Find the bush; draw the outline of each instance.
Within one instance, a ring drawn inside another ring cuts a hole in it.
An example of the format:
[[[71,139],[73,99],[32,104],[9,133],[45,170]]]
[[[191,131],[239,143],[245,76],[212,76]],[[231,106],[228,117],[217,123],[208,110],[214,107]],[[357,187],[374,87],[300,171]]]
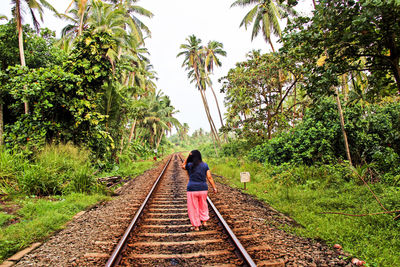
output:
[[[330,97],[321,100],[306,112],[302,122],[289,132],[280,133],[272,139],[252,149],[248,154],[249,158],[261,162],[267,161],[272,164],[278,165],[288,163],[299,165],[304,164],[309,166],[315,163],[327,164],[340,162],[346,160],[343,142],[343,138],[335,102]],[[400,166],[400,103],[390,103],[383,106],[376,104],[365,107],[358,105],[345,108],[344,112],[349,145],[353,163],[359,165],[373,163],[379,173],[391,172],[393,176],[400,175],[400,169],[394,166]]]
[[[223,144],[220,151],[221,151],[222,156],[238,156],[247,154],[245,152],[248,148],[249,150],[249,145],[247,141],[238,139],[232,139],[227,143]]]
[[[8,194],[17,191],[18,176],[22,174],[23,170],[28,163],[28,161],[20,154],[12,153],[9,151],[4,149],[0,149],[0,194]]]
[[[46,146],[36,157],[33,164],[26,166],[22,174],[19,178],[19,185],[22,191],[28,194],[39,195],[48,195],[75,192],[87,192],[93,189],[95,180],[92,174],[94,171],[90,164],[89,156],[89,152],[83,149],[67,144]]]

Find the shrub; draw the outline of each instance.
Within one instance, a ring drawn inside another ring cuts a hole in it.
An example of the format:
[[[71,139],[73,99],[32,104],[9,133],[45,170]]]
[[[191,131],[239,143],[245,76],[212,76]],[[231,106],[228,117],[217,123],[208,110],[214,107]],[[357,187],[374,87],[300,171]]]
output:
[[[306,112],[302,122],[290,131],[278,134],[273,138],[249,151],[248,155],[250,159],[262,162],[268,161],[272,164],[278,165],[288,163],[299,165],[304,164],[309,166],[315,163],[326,164],[340,162],[346,160],[341,129],[335,102],[329,97],[321,100]],[[400,174],[400,169],[394,166],[400,166],[400,103],[390,103],[383,106],[376,104],[361,108],[360,104],[345,108],[344,112],[349,145],[353,163],[357,165],[373,163],[379,173],[391,172],[394,177]]]
[[[65,193],[76,192],[86,192],[90,191],[94,184],[94,179],[92,175],[94,171],[90,164],[89,156],[89,152],[84,149],[68,144],[60,144],[46,146],[43,151],[39,152],[32,165],[27,165],[19,179],[19,184],[23,192],[36,195],[45,195]]]
[[[20,154],[13,153],[10,151],[4,149],[0,149],[0,194],[8,194],[17,191],[18,176],[21,175],[24,166],[28,164],[27,159]]]

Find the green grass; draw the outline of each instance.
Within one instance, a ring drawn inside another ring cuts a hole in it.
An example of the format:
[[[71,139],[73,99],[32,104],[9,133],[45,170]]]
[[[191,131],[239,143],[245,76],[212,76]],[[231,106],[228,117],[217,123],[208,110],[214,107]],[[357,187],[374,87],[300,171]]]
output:
[[[55,196],[50,199],[38,199],[29,197],[13,200],[21,207],[17,212],[16,216],[20,221],[5,227],[1,223],[1,221],[10,216],[0,215],[0,262],[14,253],[30,245],[31,243],[44,240],[55,231],[62,229],[66,223],[77,213],[99,202],[107,199],[106,196],[97,194],[89,195],[76,193],[65,196]]]
[[[132,162],[131,160],[125,159],[121,159],[119,165],[115,165],[114,167],[115,168],[110,171],[104,172],[100,174],[96,175],[99,177],[116,176],[118,175],[124,177],[130,176],[131,177],[135,177],[142,174],[147,170],[154,166],[155,162],[154,160],[138,161]]]
[[[16,217],[10,214],[8,214],[4,212],[0,212],[0,227],[4,225],[10,221],[12,219]]]
[[[270,165],[266,166],[256,163],[240,162],[234,159],[206,159],[213,173],[223,175],[226,179],[220,181],[242,190],[243,186],[240,182],[240,171],[247,171],[251,172],[251,181],[247,186],[246,193],[251,194],[264,201],[276,209],[288,215],[304,227],[285,227],[286,230],[302,236],[325,240],[330,245],[337,243],[341,244],[346,251],[366,261],[369,266],[400,266],[400,221],[393,221],[393,215],[381,215],[361,217],[353,217],[321,213],[327,211],[340,212],[352,214],[365,214],[383,211],[366,187],[357,182],[353,182],[353,178],[346,170],[339,166],[321,167],[288,166],[280,167]],[[400,189],[376,183],[371,186],[388,210],[400,210]]]

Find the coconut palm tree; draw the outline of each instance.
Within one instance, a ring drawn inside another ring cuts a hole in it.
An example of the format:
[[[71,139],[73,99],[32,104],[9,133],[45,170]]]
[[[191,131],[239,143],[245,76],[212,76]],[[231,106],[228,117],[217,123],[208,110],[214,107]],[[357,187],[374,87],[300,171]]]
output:
[[[18,37],[20,57],[21,66],[26,66],[24,51],[23,40],[23,23],[24,19],[23,15],[26,9],[28,10],[32,17],[32,21],[35,29],[39,32],[39,22],[34,11],[38,12],[40,18],[43,22],[43,8],[51,9],[57,16],[58,12],[45,0],[12,0],[13,7],[12,10],[13,15],[16,22]],[[29,105],[27,99],[24,99],[25,114],[29,114]]]
[[[194,35],[192,35],[186,38],[187,44],[181,44],[180,48],[182,51],[177,54],[177,57],[183,56],[184,58],[182,65],[188,72],[188,78],[192,78],[196,83],[202,99],[205,110],[215,142],[216,141],[218,145],[220,142],[216,128],[212,118],[210,112],[207,100],[205,94],[205,68],[204,59],[202,55],[202,51],[201,40]]]
[[[126,24],[129,34],[135,37],[138,41],[144,41],[143,34],[142,30],[149,36],[151,35],[151,32],[147,26],[138,18],[136,14],[150,18],[154,15],[148,10],[144,8],[137,5],[138,0],[109,0],[109,2],[113,3],[117,9],[125,13],[126,18],[129,18],[129,22]]]
[[[83,3],[78,1],[72,1],[68,7],[65,12],[61,17],[65,19],[70,22],[62,29],[61,34],[63,38],[68,37],[73,41],[77,36],[81,35],[83,31],[88,27],[87,22],[89,15],[90,10],[90,6],[87,2]]]
[[[249,5],[256,4],[245,16],[241,22],[240,27],[245,26],[246,30],[249,25],[253,23],[251,38],[252,41],[259,33],[261,31],[266,42],[270,44],[272,51],[275,52],[274,46],[273,46],[271,38],[271,31],[275,36],[281,37],[281,30],[280,26],[279,21],[283,16],[285,11],[291,14],[295,14],[294,10],[285,6],[284,6],[273,0],[236,0],[230,7],[239,6],[245,7]]]
[[[219,55],[224,56],[226,56],[227,52],[223,50],[223,44],[219,42],[215,41],[210,41],[207,46],[203,48],[204,52],[205,60],[204,59],[206,73],[207,83],[211,90],[213,94],[216,104],[220,119],[221,125],[222,126],[224,126],[222,117],[217,98],[215,93],[213,89],[211,79],[210,79],[208,74],[213,73],[214,67],[214,66],[218,67],[222,66],[222,64],[218,57]]]
[[[70,12],[77,18],[74,21],[78,30],[77,36],[78,34],[78,36],[82,34],[85,23],[84,22],[87,17],[88,9],[89,5],[90,7],[90,2],[87,0],[72,0],[67,8],[65,12],[66,14],[70,9],[73,4],[75,6],[74,11]]]
[[[138,127],[140,128],[142,137],[147,137],[151,146],[157,150],[165,132],[169,132],[173,125],[177,128],[181,127],[179,121],[172,116],[177,112],[171,104],[169,97],[164,95],[160,91],[156,93],[152,93],[146,97],[141,100],[146,108],[142,109],[141,113],[138,117]]]

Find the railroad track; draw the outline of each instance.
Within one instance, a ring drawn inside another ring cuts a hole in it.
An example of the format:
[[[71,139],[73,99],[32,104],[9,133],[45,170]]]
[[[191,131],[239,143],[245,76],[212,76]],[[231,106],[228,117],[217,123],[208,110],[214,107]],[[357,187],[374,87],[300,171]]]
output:
[[[180,266],[184,265],[205,266],[256,266],[253,261],[230,229],[227,223],[223,220],[221,215],[209,199],[208,200],[212,209],[208,226],[197,232],[190,229],[191,225],[187,215],[186,198],[187,173],[180,167],[182,160],[178,155],[173,155],[164,168],[146,199],[141,206],[107,262],[106,266],[139,266],[143,265],[156,266]]]

